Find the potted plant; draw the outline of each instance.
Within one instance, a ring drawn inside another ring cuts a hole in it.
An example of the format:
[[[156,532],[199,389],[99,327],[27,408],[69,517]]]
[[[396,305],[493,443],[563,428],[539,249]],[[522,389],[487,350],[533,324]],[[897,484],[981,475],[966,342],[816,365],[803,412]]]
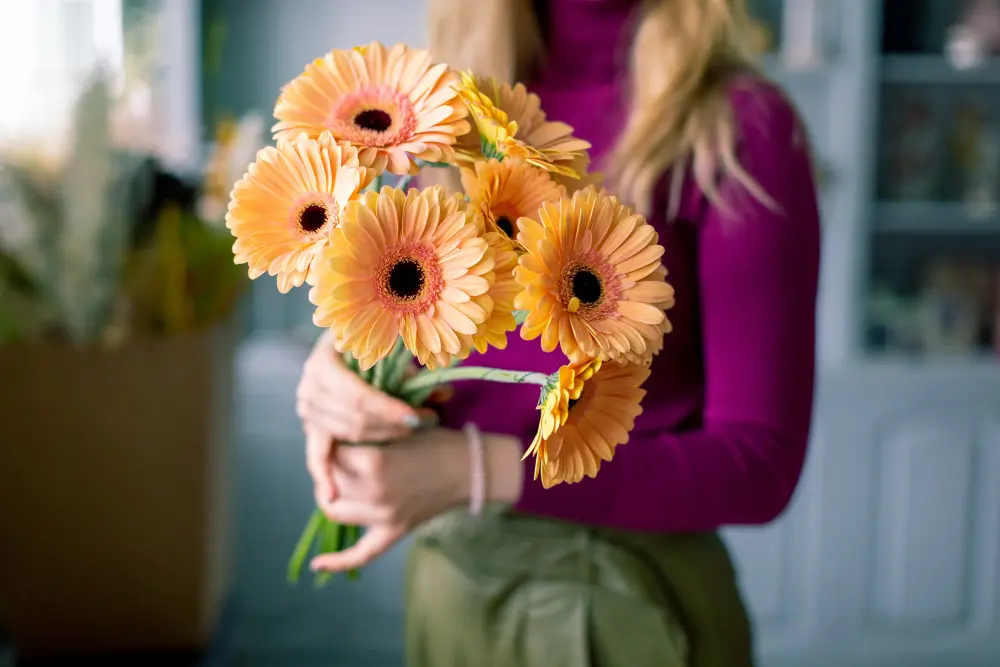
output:
[[[193,184],[161,167],[153,156],[116,149],[110,126],[110,81],[98,73],[87,84],[74,109],[71,147],[58,165],[33,163],[29,154],[0,155],[0,377],[5,389],[0,412],[0,618],[21,654],[156,649],[196,649],[207,642],[227,591],[228,469],[234,310],[247,279],[232,262],[231,238],[218,209],[212,207],[214,181],[227,178],[228,164],[245,164],[245,155],[229,155],[252,144],[253,120],[223,127],[204,180]]]

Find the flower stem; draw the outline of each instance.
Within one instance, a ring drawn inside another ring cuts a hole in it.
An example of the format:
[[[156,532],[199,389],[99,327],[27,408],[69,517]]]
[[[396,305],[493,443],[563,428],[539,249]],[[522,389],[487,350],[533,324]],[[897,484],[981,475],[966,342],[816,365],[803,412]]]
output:
[[[383,390],[394,395],[398,393],[400,385],[403,381],[405,377],[407,369],[412,365],[413,356],[404,346],[401,338],[398,338],[392,351],[388,357],[378,363],[386,363],[389,367],[386,376]]]
[[[548,382],[549,376],[543,373],[533,372],[514,371],[484,367],[457,367],[422,372],[404,382],[401,387],[401,393],[406,394],[431,387],[450,382],[464,380],[481,380],[506,383],[521,384],[534,384],[543,386]]]
[[[413,175],[404,175],[397,183],[395,187],[405,192],[410,185],[413,179]]]
[[[323,528],[326,517],[319,509],[315,509],[297,543],[292,556],[288,565],[287,576],[289,583],[297,583],[301,570],[318,535]]]

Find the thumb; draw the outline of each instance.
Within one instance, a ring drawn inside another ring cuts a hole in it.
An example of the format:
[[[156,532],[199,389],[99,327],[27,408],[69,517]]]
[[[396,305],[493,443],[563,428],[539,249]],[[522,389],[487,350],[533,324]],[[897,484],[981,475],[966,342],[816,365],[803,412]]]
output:
[[[365,533],[355,545],[343,551],[319,555],[312,560],[310,566],[313,571],[320,571],[341,572],[360,568],[375,560],[383,554],[406,533],[401,526],[381,524],[366,529]]]

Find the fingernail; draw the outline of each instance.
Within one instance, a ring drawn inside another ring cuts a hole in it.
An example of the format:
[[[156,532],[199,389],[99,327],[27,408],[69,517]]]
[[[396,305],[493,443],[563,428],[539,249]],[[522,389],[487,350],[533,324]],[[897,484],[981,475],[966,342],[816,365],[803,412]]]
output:
[[[406,415],[403,419],[403,423],[407,426],[411,428],[418,428],[421,424],[421,420],[419,416],[411,413]]]
[[[316,561],[312,561],[310,564],[310,570],[314,572],[319,570],[320,569],[319,565]]]

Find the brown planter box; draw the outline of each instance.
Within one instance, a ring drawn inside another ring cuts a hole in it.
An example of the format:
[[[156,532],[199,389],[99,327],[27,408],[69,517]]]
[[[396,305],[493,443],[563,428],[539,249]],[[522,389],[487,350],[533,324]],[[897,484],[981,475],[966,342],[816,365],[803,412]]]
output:
[[[199,649],[208,643],[229,583],[229,465],[234,335],[226,328],[161,339],[139,340],[109,350],[46,346],[0,349],[0,624],[5,624],[22,655],[95,651]]]

